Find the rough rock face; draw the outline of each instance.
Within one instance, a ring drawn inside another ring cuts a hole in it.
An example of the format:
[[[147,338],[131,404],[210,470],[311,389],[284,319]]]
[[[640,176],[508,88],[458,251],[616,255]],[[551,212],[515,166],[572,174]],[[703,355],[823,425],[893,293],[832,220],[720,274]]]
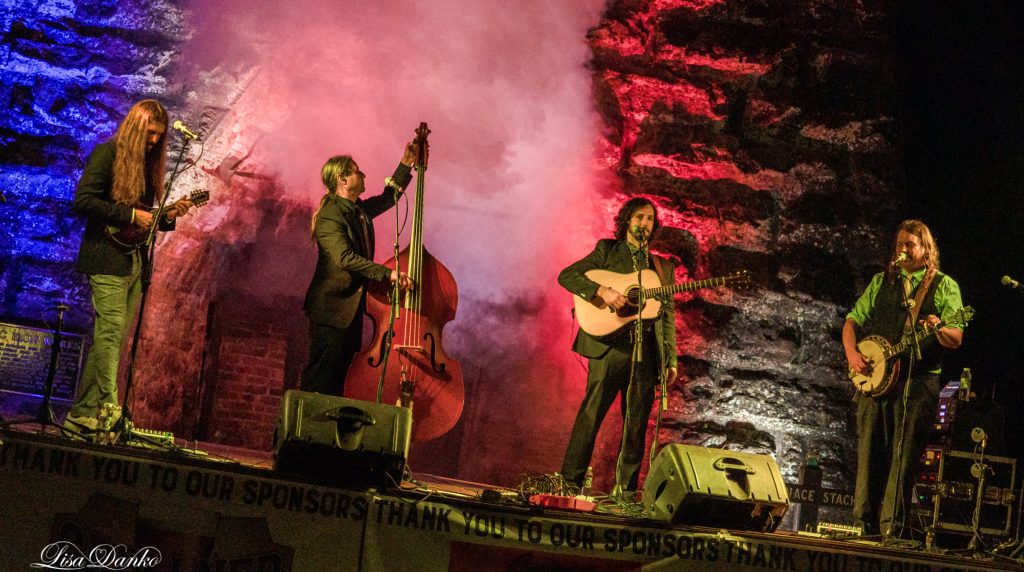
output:
[[[5,120],[0,125],[0,190],[4,199],[0,203],[0,316],[21,321],[41,322],[54,316],[51,307],[61,301],[72,308],[65,320],[70,330],[91,328],[88,282],[72,270],[84,221],[69,211],[76,181],[90,150],[111,135],[133,100],[156,96],[173,109],[178,97],[167,90],[166,74],[172,71],[175,41],[184,36],[182,12],[170,3],[154,2],[144,6],[106,2],[38,2],[17,0],[5,3],[0,15],[0,102]]]
[[[133,414],[138,425],[231,444],[268,449],[281,391],[295,385],[306,342],[298,294],[280,291],[295,266],[307,266],[309,207],[280,199],[272,177],[246,156],[259,134],[248,128],[254,109],[240,93],[252,78],[252,70],[239,61],[200,87],[178,66],[181,42],[189,37],[188,14],[172,3],[65,2],[61,3],[13,2],[2,16],[0,104],[5,107],[5,120],[0,129],[0,228],[0,314],[3,320],[43,326],[53,316],[52,306],[61,301],[69,306],[64,329],[89,334],[92,320],[87,279],[72,269],[85,220],[70,211],[75,185],[91,149],[112,135],[125,112],[137,99],[156,98],[167,106],[172,119],[181,118],[208,137],[204,148],[194,144],[185,153],[185,170],[172,187],[172,199],[200,188],[211,192],[210,204],[180,223],[178,231],[158,238],[154,278],[147,302],[134,379]],[[182,140],[172,132],[170,158],[177,156]],[[273,328],[250,327],[253,315],[272,324]],[[192,90],[201,87],[210,100],[197,101]],[[128,358],[127,350],[122,357],[122,394]],[[211,356],[227,363],[222,372]],[[223,407],[215,403],[216,395],[226,398]],[[296,242],[307,248],[291,249]]]
[[[849,389],[839,340],[842,318],[885,249],[900,199],[898,148],[892,117],[894,83],[886,15],[879,6],[825,0],[800,2],[743,1],[626,0],[615,2],[591,34],[596,102],[607,126],[601,160],[619,176],[623,196],[645,195],[657,203],[667,228],[653,248],[680,261],[680,281],[750,270],[755,286],[747,290],[714,289],[677,298],[679,342],[683,383],[672,395],[659,440],[773,454],[787,475],[793,475],[807,452],[822,456],[827,485],[849,486],[855,454]]]

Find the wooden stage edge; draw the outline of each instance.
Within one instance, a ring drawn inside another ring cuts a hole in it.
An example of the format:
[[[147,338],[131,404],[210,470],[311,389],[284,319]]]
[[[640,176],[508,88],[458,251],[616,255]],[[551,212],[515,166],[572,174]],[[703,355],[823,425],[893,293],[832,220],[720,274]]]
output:
[[[417,474],[400,486],[354,490],[338,484],[273,472],[268,454],[201,443],[203,452],[148,450],[118,445],[102,446],[34,432],[38,425],[25,424],[20,430],[0,429],[0,570],[27,570],[60,565],[67,569],[115,569],[191,571],[460,570],[771,570],[850,572],[891,572],[1023,570],[1022,563],[1004,556],[971,557],[857,540],[838,540],[790,532],[767,533],[676,525],[620,514],[579,512],[526,505],[505,488]]]

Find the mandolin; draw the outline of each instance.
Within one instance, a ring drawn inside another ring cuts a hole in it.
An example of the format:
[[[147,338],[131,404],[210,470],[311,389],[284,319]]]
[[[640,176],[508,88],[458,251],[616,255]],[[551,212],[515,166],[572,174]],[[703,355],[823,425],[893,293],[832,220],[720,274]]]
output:
[[[133,251],[144,245],[149,240],[150,230],[142,228],[132,223],[122,225],[108,225],[105,230],[107,237],[124,250]],[[180,198],[170,205],[165,207],[165,211],[170,209],[184,200],[190,200],[196,208],[205,204],[209,199],[209,190],[195,190],[189,196]],[[156,216],[157,210],[140,202],[136,204],[133,208],[141,210],[149,210],[152,215]]]

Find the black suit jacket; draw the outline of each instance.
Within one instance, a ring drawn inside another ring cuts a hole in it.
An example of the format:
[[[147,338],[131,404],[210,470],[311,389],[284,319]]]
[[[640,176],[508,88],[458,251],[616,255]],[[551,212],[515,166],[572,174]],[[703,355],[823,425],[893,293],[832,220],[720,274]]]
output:
[[[314,231],[318,252],[317,266],[305,297],[304,309],[310,321],[342,329],[347,328],[360,308],[365,292],[365,285],[369,280],[382,281],[387,280],[391,271],[386,266],[373,262],[374,233],[372,219],[394,206],[399,194],[387,186],[382,194],[354,203],[335,194],[326,197],[314,223]],[[410,168],[400,163],[392,178],[404,188],[411,179]],[[365,226],[369,235],[364,236],[361,216],[366,216]]]
[[[599,240],[592,252],[582,259],[565,268],[559,275],[558,283],[570,292],[587,300],[593,299],[600,285],[584,275],[588,271],[597,269],[623,273],[633,273],[632,253],[627,242],[608,239]],[[675,311],[674,300],[663,301],[661,314],[654,327],[658,348],[661,370],[670,367],[677,367],[678,357],[676,350]],[[587,358],[602,358],[611,347],[606,341],[590,335],[580,329],[573,343],[574,351]],[[666,285],[674,283],[675,266],[670,260],[659,257],[664,276],[660,277]]]
[[[112,197],[113,185],[113,169],[116,152],[114,141],[108,141],[97,146],[91,154],[77,186],[72,208],[73,212],[88,217],[75,268],[82,273],[126,276],[130,274],[132,266],[132,252],[118,245],[106,236],[105,228],[109,225],[120,226],[131,224],[133,206],[115,203]],[[140,200],[149,206],[156,195],[155,189],[148,185]],[[174,221],[167,222],[162,216],[158,228],[162,230],[174,230]],[[146,255],[144,247],[141,252]]]

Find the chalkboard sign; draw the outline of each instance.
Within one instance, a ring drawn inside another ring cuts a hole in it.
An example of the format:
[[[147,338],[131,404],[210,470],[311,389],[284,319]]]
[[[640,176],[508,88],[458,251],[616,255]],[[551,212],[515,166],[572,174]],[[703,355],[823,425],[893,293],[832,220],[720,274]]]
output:
[[[48,374],[54,335],[52,331],[5,323],[0,323],[0,390],[28,394],[43,395]],[[77,386],[82,361],[83,339],[81,335],[61,332],[61,345],[54,382],[52,398],[62,400],[72,400]]]

